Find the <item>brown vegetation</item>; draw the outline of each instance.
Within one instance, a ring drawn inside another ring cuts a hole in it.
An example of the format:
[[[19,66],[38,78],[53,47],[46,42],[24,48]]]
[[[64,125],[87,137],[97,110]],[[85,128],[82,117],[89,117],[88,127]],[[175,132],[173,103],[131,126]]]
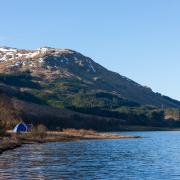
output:
[[[68,138],[72,140],[76,140],[91,139],[112,139],[129,138],[140,138],[140,136],[132,136],[122,135],[107,133],[99,133],[93,130],[79,129],[79,130],[71,128],[72,129],[63,129],[63,131],[48,131],[47,133],[47,137],[54,137],[54,140],[58,139],[60,137]]]
[[[21,122],[20,114],[19,116],[18,111],[16,111],[13,105],[12,101],[13,100],[8,97],[3,95],[0,95],[0,130],[2,125],[5,129],[12,129],[20,120]]]
[[[67,128],[68,129],[63,129],[62,133],[63,132],[65,134],[71,134],[79,136],[92,135],[97,134],[96,131],[90,129],[90,130],[83,129],[79,129]]]
[[[7,138],[2,138],[0,141],[0,154],[5,151],[14,149],[21,146],[21,142],[16,138],[9,138],[5,137]]]
[[[41,124],[38,125],[32,129],[33,130],[29,133],[34,137],[38,137],[42,139],[46,137],[46,133],[47,129],[45,125]]]

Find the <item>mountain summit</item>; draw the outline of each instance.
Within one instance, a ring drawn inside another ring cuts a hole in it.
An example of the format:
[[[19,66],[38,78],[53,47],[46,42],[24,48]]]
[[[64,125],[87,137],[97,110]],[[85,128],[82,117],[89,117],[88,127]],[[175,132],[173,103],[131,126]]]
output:
[[[18,90],[25,92],[37,97],[43,101],[50,103],[58,107],[61,106],[80,106],[84,101],[88,101],[86,106],[96,107],[113,106],[117,107],[122,105],[122,102],[130,102],[142,105],[150,105],[158,107],[180,107],[180,102],[154,92],[149,88],[143,86],[127,78],[109,70],[100,65],[91,59],[73,50],[67,49],[61,49],[48,47],[44,47],[33,50],[29,50],[13,48],[2,46],[4,47],[0,47],[0,67],[1,79],[0,77],[1,86],[16,89],[18,83]],[[77,102],[79,94],[83,95],[80,98],[81,103]]]

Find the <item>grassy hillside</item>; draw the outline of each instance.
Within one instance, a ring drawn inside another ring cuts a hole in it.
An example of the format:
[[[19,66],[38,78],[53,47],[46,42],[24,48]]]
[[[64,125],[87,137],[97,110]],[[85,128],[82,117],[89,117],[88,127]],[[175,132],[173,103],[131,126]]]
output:
[[[88,129],[90,128],[98,130],[117,130],[122,129],[122,126],[136,125],[151,126],[165,127],[172,126],[179,126],[179,122],[169,121],[165,120],[165,112],[157,107],[140,105],[140,104],[121,97],[116,94],[100,90],[95,91],[93,88],[87,88],[87,84],[77,80],[68,79],[64,78],[56,80],[50,83],[45,83],[34,77],[33,78],[29,72],[23,73],[4,75],[1,74],[0,81],[1,82],[0,87],[0,122],[7,128],[11,128],[18,122],[22,120],[26,121],[28,123],[38,124],[43,123],[50,129],[75,128],[84,128]]]

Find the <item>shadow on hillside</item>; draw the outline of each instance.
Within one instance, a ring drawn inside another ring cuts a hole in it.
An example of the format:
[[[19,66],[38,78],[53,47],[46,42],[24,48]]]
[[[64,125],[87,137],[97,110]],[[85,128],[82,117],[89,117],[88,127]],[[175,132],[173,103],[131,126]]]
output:
[[[17,87],[29,88],[36,89],[41,89],[41,86],[37,83],[33,81],[33,78],[30,73],[26,73],[22,72],[24,73],[7,74],[0,74],[0,81],[1,83],[5,83],[5,84]]]

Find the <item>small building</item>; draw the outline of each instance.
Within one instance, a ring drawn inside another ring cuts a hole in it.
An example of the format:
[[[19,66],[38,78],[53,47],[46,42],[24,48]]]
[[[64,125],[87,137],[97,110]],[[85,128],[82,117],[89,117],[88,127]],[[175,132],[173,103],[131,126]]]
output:
[[[13,130],[13,132],[17,133],[18,132],[27,132],[28,131],[28,127],[24,122],[20,122],[22,123],[17,124]]]

